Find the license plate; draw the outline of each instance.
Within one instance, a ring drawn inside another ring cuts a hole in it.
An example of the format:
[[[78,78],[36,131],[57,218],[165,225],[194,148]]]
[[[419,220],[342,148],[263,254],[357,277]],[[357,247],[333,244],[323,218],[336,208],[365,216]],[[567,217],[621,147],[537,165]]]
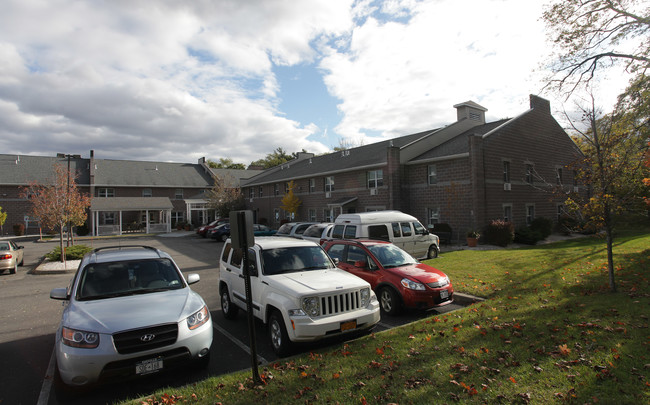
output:
[[[145,360],[140,362],[136,363],[135,370],[137,375],[142,375],[156,372],[163,368],[163,361],[160,357],[158,358]]]
[[[448,298],[449,294],[449,291],[447,290],[443,290],[441,291],[440,292],[440,298],[443,299],[444,299]]]
[[[341,328],[340,326],[341,332],[343,332],[349,330],[351,330],[356,329],[357,325],[356,321],[348,321],[350,322],[345,322],[341,323]]]

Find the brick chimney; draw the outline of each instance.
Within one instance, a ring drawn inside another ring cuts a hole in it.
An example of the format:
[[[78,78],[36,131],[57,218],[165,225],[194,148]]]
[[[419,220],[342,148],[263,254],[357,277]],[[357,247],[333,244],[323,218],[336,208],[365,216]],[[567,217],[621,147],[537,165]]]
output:
[[[545,112],[549,114],[550,116],[551,112],[550,107],[550,102],[547,100],[543,98],[531,94],[530,97],[530,108],[533,109],[539,110],[541,112]]]

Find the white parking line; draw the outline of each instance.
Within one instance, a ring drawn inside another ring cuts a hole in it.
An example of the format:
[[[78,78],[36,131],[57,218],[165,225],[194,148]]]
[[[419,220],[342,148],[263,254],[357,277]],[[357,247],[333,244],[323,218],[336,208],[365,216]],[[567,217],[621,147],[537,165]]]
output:
[[[250,348],[245,344],[236,338],[227,331],[215,323],[213,321],[213,328],[225,336],[234,343],[251,356]],[[262,362],[259,364],[268,364],[269,362],[257,353],[258,362]]]
[[[51,356],[46,373],[39,396],[38,400],[37,405],[47,405],[48,403],[54,377],[55,358],[55,354],[53,349]]]

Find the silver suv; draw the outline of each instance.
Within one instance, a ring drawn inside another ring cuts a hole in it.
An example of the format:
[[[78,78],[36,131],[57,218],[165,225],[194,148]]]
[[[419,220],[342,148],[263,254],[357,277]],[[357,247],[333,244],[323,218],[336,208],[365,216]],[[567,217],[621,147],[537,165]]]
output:
[[[84,256],[69,286],[51,290],[50,297],[57,300],[64,300],[66,304],[56,333],[55,348],[57,367],[57,386],[65,391],[71,386],[82,387],[96,382],[133,377],[154,373],[192,359],[204,367],[208,363],[213,334],[210,313],[204,300],[188,286],[199,281],[199,274],[188,274],[187,281],[168,253],[146,246],[120,246],[95,249]]]
[[[248,266],[251,277],[252,304],[254,315],[268,325],[269,338],[275,352],[281,357],[289,354],[292,342],[316,341],[323,338],[358,331],[368,331],[380,320],[380,311],[378,302],[368,283],[360,278],[338,269],[320,246],[311,241],[282,237],[255,237],[255,246],[249,247]],[[224,245],[220,260],[220,292],[222,311],[225,318],[232,319],[236,317],[239,309],[246,310],[246,298],[241,249],[233,249],[229,239]]]

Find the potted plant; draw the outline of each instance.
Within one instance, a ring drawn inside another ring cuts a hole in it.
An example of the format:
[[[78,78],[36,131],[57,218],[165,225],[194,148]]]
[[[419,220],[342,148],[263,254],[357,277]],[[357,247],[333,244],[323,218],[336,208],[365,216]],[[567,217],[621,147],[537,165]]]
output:
[[[467,234],[467,243],[469,247],[476,247],[480,236],[479,232],[475,230],[469,230]]]

